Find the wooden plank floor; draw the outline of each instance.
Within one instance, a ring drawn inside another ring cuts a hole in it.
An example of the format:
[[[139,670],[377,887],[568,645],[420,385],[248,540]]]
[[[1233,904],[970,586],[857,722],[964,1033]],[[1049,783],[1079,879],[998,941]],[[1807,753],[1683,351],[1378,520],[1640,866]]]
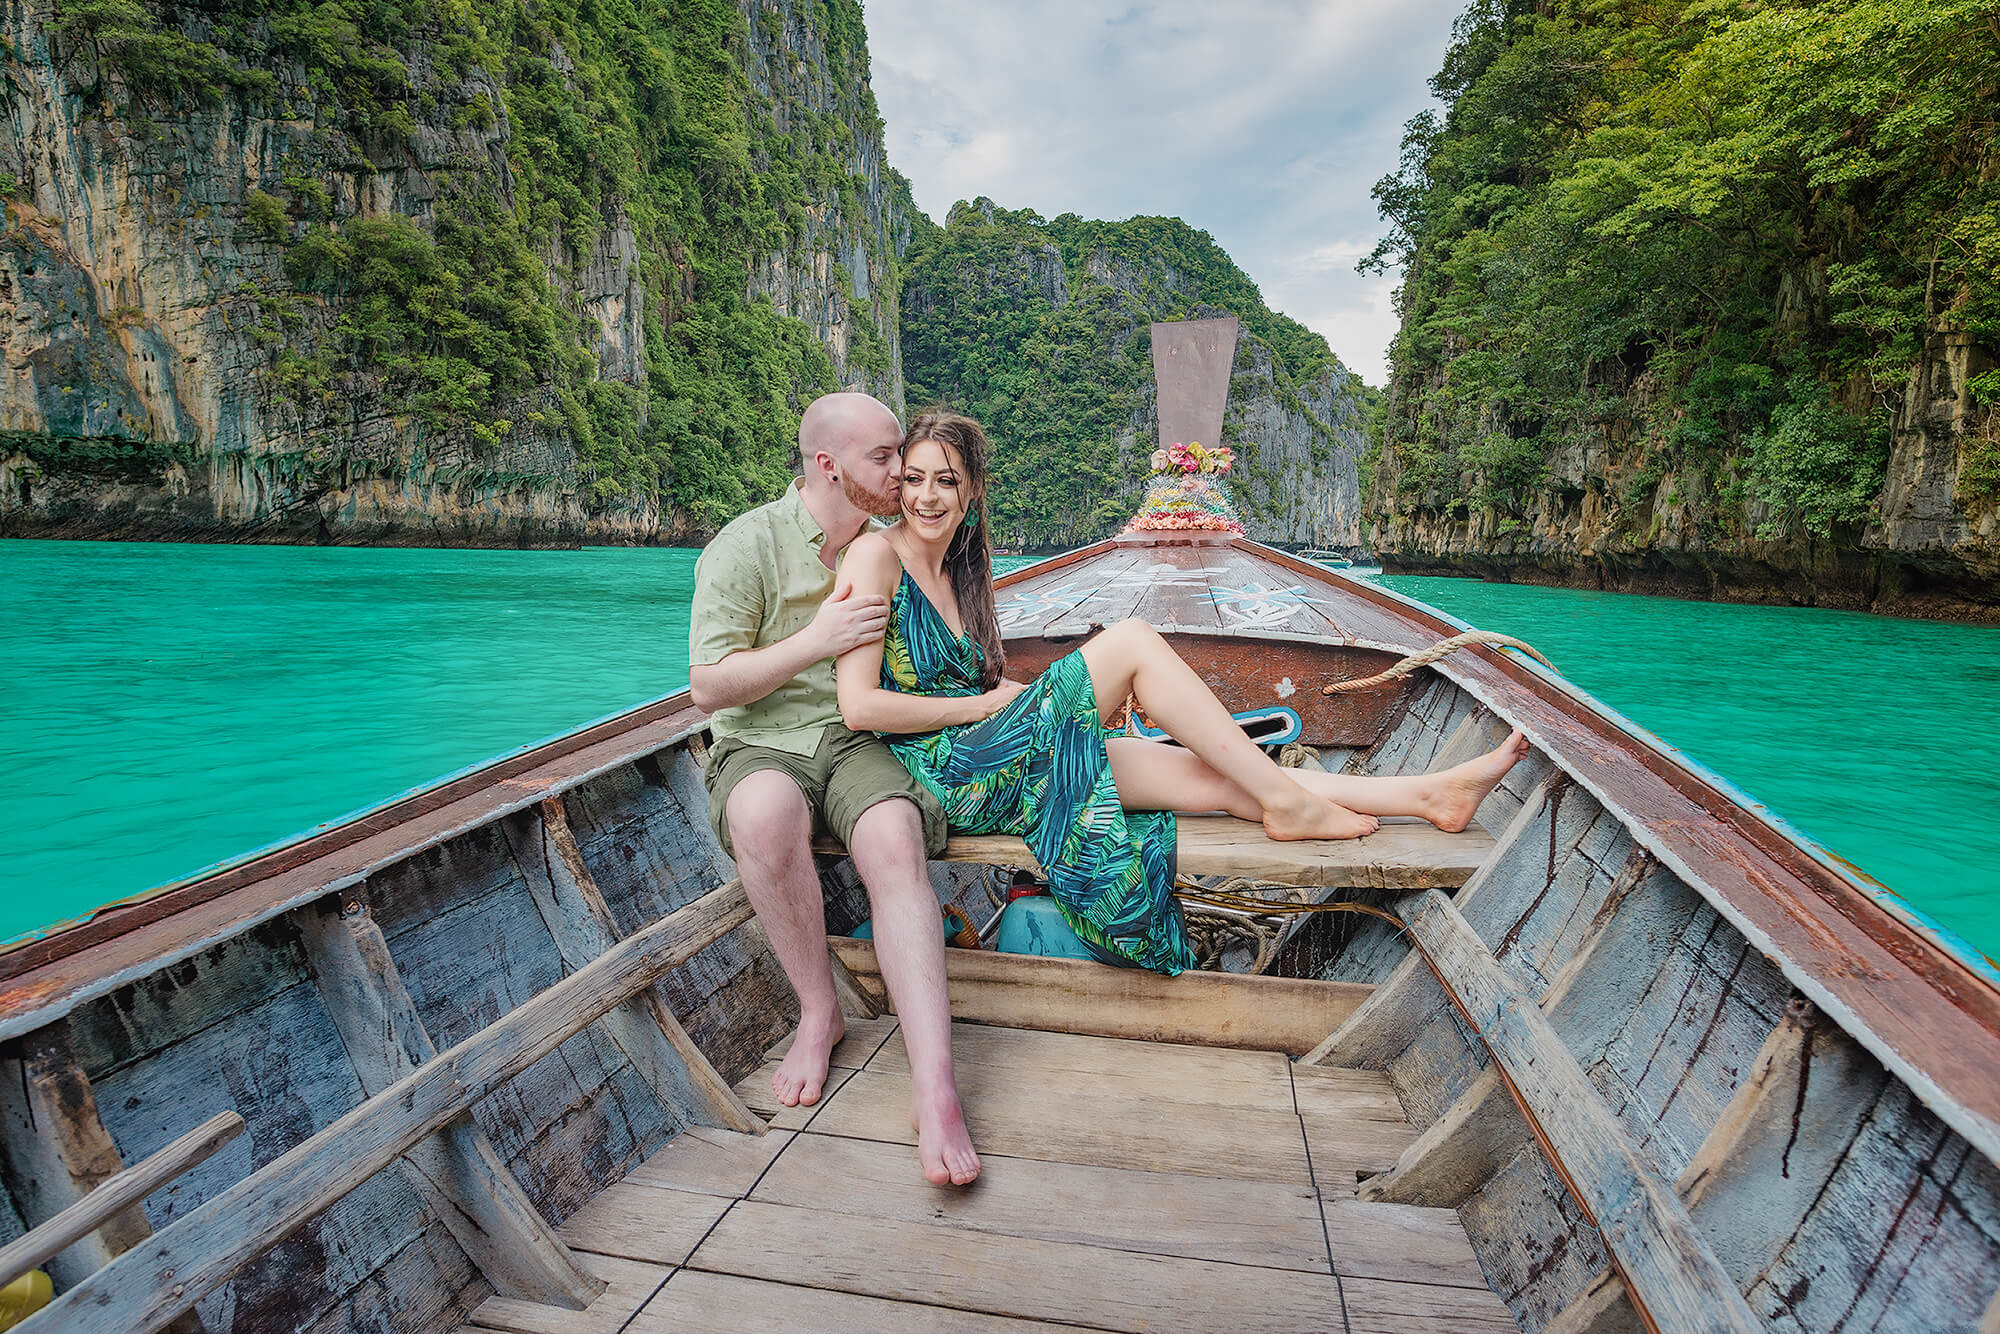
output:
[[[460,1334],[659,1334],[688,1330],[1051,1331],[1059,1327],[1116,1330],[1514,1331],[1514,1320],[1488,1286],[1453,1211],[1357,1202],[1356,1173],[1385,1169],[1415,1136],[1381,1072],[1296,1068],[1282,1054],[955,1024],[955,1062],[985,1174],[973,1189],[933,1188],[920,1177],[908,1124],[908,1060],[894,1017],[854,1021],[836,1054],[832,1093],[815,1108],[785,1109],[762,1138],[703,1128],[684,1133],[569,1219],[560,1234],[610,1286],[583,1314],[492,1298]],[[765,1115],[776,1113],[767,1082],[785,1043],[738,1090]]]

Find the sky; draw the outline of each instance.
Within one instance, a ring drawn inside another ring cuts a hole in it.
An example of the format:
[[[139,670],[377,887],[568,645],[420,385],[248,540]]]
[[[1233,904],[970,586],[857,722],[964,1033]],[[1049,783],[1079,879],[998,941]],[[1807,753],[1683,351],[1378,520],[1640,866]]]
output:
[[[1266,303],[1324,335],[1342,361],[1373,386],[1386,383],[1386,349],[1396,329],[1391,297],[1397,276],[1362,277],[1353,268],[1384,232],[1369,189],[1396,165],[1404,122],[1434,103],[1425,81],[1437,70],[1462,0],[1331,0],[1319,4],[1273,0],[1166,0],[1145,4],[1096,3],[1092,0],[864,0],[874,89],[885,124],[889,162],[911,180],[918,206],[941,223],[955,201],[985,195],[1004,207],[1106,219],[1169,214],[1209,232],[1261,289]]]

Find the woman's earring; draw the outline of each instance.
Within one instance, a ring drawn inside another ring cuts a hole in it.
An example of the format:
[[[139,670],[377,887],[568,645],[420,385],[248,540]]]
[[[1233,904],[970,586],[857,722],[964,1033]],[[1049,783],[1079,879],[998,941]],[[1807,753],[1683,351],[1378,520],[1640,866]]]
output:
[[[968,529],[976,529],[980,520],[979,509],[975,506],[968,512],[964,526]]]

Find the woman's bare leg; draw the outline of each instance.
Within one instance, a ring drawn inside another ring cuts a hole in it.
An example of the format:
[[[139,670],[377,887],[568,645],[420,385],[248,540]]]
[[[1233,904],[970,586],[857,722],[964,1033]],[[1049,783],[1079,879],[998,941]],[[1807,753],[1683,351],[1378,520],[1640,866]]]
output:
[[[1327,773],[1306,768],[1282,770],[1287,778],[1307,790],[1366,816],[1418,816],[1451,833],[1468,827],[1481,801],[1529,750],[1526,740],[1517,730],[1491,752],[1443,771],[1421,775],[1382,777]],[[1160,742],[1133,738],[1112,738],[1107,745],[1121,801],[1128,809],[1222,810],[1245,819],[1261,819],[1261,809],[1249,794],[1189,751]]]
[[[1134,619],[1120,622],[1088,641],[1081,650],[1090,673],[1101,719],[1110,719],[1131,694],[1163,730],[1250,796],[1257,805],[1267,835],[1275,839],[1349,838],[1373,832],[1378,822],[1296,785],[1244,732],[1214,694],[1148,623]]]

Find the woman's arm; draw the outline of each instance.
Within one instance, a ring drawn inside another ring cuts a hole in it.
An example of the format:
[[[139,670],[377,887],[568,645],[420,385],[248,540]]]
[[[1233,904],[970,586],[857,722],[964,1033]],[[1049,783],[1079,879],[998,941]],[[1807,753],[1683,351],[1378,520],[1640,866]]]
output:
[[[996,711],[1021,688],[1009,682],[982,694],[962,697],[912,695],[880,687],[883,639],[879,637],[848,650],[835,660],[837,697],[845,724],[853,730],[913,734],[984,720]],[[853,596],[878,596],[891,601],[902,572],[900,559],[887,540],[878,534],[864,533],[851,544],[844,554],[831,599]]]

